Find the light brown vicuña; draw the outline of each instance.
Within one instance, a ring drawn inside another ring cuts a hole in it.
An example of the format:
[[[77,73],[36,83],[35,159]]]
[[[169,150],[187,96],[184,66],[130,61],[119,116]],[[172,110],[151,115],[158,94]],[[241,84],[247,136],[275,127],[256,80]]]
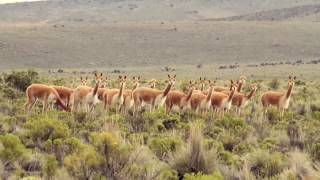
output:
[[[128,111],[128,110],[132,109],[134,105],[133,92],[135,89],[139,87],[140,83],[140,81],[141,77],[139,76],[135,76],[132,78],[133,84],[132,89],[130,90],[125,90],[123,96],[124,94],[123,110],[123,112],[127,113]]]
[[[257,84],[255,83],[254,82],[251,86],[250,90],[251,90],[249,94],[247,95],[246,95],[242,93],[237,92],[235,93],[233,98],[232,99],[232,106],[233,104],[236,108],[236,112],[239,116],[241,113],[241,109],[245,107],[249,102],[255,94],[257,90]]]
[[[125,75],[126,76],[119,75],[118,79],[120,87],[119,89],[107,89],[104,93],[103,98],[104,96],[104,109],[107,109],[108,107],[115,106],[117,111],[117,112],[121,110],[122,107],[124,102],[124,98],[125,84],[127,76]]]
[[[95,88],[90,87],[86,86],[81,86],[77,87],[74,91],[73,100],[73,104],[72,111],[75,112],[80,111],[78,110],[83,109],[88,112],[93,110],[97,103],[99,103],[98,94],[99,87],[101,78],[98,78],[98,74],[96,73],[95,72],[96,81],[97,79],[96,83]]]
[[[166,110],[167,114],[170,114],[171,110],[172,112],[173,107],[178,107],[180,112],[184,111],[188,109],[191,109],[191,97],[194,90],[193,82],[191,80],[189,83],[189,90],[188,94],[186,94],[180,91],[175,90],[168,93],[166,100]]]
[[[151,110],[158,106],[163,106],[166,100],[167,96],[175,82],[176,75],[175,74],[172,78],[169,74],[168,76],[169,80],[168,79],[168,83],[166,87],[163,91],[151,88],[145,87],[140,87],[136,89],[133,91],[134,105],[134,109],[135,113],[139,108],[141,108],[143,104],[147,104],[151,105]]]
[[[25,104],[25,111],[27,112],[31,112],[37,100],[38,100],[42,101],[43,107],[42,111],[43,113],[46,112],[47,108],[53,103],[56,103],[65,110],[68,111],[70,111],[70,109],[65,105],[63,101],[60,97],[57,91],[51,86],[46,85],[42,84],[31,84],[26,90],[27,101]]]
[[[228,95],[224,93],[220,92],[214,92],[212,93],[211,102],[212,107],[214,111],[214,113],[217,113],[223,116],[225,110],[229,110],[231,107],[232,99],[235,93],[237,86],[238,85],[231,80],[231,85],[232,83],[231,89],[231,91]]]
[[[293,78],[290,75],[289,77],[288,84],[288,88],[286,92],[267,91],[262,95],[261,100],[264,110],[266,111],[269,106],[273,106],[277,107],[280,112],[280,115],[283,116],[284,110],[287,109],[288,109],[292,93],[293,88],[295,83],[296,77],[295,75]]]

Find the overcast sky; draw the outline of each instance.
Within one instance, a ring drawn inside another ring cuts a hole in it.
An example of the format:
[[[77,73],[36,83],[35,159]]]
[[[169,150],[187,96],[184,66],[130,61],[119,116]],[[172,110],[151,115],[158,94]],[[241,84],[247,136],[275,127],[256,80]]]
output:
[[[19,2],[32,1],[41,1],[39,0],[0,0],[0,4],[11,3]]]

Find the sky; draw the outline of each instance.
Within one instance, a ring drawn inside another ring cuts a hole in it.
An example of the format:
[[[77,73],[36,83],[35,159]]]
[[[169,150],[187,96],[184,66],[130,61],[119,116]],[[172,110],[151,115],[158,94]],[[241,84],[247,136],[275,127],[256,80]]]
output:
[[[11,3],[20,2],[33,1],[41,1],[39,0],[0,0],[0,4]]]

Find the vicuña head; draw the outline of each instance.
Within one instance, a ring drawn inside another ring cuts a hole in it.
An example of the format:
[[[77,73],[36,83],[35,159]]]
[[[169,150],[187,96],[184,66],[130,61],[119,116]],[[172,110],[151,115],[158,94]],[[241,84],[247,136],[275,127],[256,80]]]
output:
[[[155,88],[157,83],[157,80],[155,79],[151,79],[149,82],[150,88]]]
[[[108,79],[106,75],[104,78],[103,73],[97,74],[99,73],[95,73],[95,82],[98,83],[99,81],[99,88],[105,88],[107,84],[107,81]]]
[[[246,76],[243,75],[242,74],[237,82],[238,83],[237,92],[241,92],[242,88],[246,81]]]
[[[208,82],[205,77],[200,77],[199,80],[200,89],[199,87],[200,91],[204,91],[205,90],[205,86],[206,86]]]
[[[141,77],[139,76],[133,76],[132,81],[133,79],[133,85],[132,90],[136,89],[138,86],[139,88],[140,82]]]
[[[80,86],[87,86],[88,77],[83,78],[81,75],[80,80]]]

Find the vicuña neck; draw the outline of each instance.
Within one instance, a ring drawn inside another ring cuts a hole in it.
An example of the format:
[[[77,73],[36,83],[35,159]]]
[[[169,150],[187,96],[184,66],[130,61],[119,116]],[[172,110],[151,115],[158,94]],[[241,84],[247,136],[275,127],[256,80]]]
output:
[[[101,83],[97,82],[95,87],[93,91],[93,95],[94,97],[97,93],[99,88],[99,84]]]
[[[121,84],[118,96],[121,97],[123,95],[123,91],[124,89],[125,83],[121,83]]]
[[[135,84],[132,89],[133,90],[135,90],[138,86],[138,84]]]
[[[163,96],[167,96],[167,95],[169,92],[172,86],[172,85],[173,84],[169,83],[166,88],[163,92]]]
[[[286,98],[289,98],[290,97],[292,93],[293,85],[290,85],[288,88],[286,95]]]
[[[235,89],[233,89],[233,91],[232,89],[228,98],[228,102],[231,101],[235,93]]]
[[[237,92],[240,92],[243,86],[243,82],[240,82],[237,88]]]
[[[203,91],[204,91],[204,84],[202,82],[200,90]]]
[[[212,94],[213,90],[213,89],[212,85],[209,89],[209,91],[206,98],[206,101],[210,101],[211,99]]]
[[[190,89],[186,97],[186,101],[189,101],[191,98],[193,91],[193,89]]]
[[[251,99],[255,93],[256,91],[256,89],[254,89],[249,93],[251,94],[247,95],[247,99]]]

